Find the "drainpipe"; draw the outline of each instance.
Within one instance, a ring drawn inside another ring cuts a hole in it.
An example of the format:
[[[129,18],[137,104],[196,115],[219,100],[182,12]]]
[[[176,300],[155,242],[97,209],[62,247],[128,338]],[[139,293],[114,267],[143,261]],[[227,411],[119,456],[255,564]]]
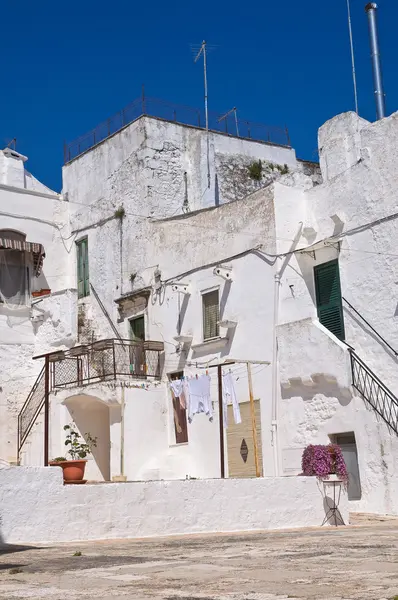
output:
[[[120,475],[115,475],[111,478],[113,482],[126,482],[127,478],[124,472],[124,439],[125,435],[124,428],[125,401],[125,389],[122,384],[121,390],[120,421]]]
[[[124,387],[122,387],[121,392],[121,429],[120,452],[120,473],[121,477],[124,477],[124,423],[125,401],[125,391]]]
[[[272,427],[271,432],[272,435],[271,442],[273,448],[274,470],[274,475],[279,477],[278,435],[277,424],[278,409],[277,411],[278,395],[278,350],[277,329],[279,317],[279,296],[281,276],[281,271],[278,271],[274,276],[274,300],[273,347],[272,370],[272,418],[271,423]]]

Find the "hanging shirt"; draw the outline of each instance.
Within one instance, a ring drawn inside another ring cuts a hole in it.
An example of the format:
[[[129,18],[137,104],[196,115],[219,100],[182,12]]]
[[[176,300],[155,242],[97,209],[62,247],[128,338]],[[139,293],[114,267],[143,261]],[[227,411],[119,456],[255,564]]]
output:
[[[223,402],[223,420],[224,428],[228,428],[228,409],[227,407],[229,402],[232,402],[234,419],[235,424],[239,424],[242,422],[239,404],[236,394],[234,384],[233,376],[231,372],[223,374],[222,384]]]
[[[212,413],[212,407],[210,395],[210,385],[211,379],[209,375],[202,375],[202,376],[193,378],[188,380],[189,398],[189,405],[188,416],[189,422],[192,422],[193,417],[195,414],[204,413],[208,416],[211,422],[213,418]]]
[[[186,409],[188,405],[188,400],[189,396],[187,388],[187,384],[185,379],[181,379],[179,380],[174,380],[170,381],[170,387],[176,399],[179,399],[181,409]]]

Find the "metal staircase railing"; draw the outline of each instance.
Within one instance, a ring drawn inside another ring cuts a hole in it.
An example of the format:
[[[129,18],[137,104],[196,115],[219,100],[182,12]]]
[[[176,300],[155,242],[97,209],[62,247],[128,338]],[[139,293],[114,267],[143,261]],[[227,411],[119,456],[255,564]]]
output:
[[[384,339],[381,335],[363,316],[345,297],[342,297],[342,299],[352,311],[356,314],[379,339],[395,356],[398,356],[398,352]]]
[[[18,460],[19,458],[21,449],[27,438],[37,418],[44,406],[45,400],[45,368],[44,365],[34,384],[18,416]]]
[[[398,399],[383,383],[373,372],[358,356],[353,350],[349,350],[351,359],[352,385],[381,417],[394,432],[398,435]]]

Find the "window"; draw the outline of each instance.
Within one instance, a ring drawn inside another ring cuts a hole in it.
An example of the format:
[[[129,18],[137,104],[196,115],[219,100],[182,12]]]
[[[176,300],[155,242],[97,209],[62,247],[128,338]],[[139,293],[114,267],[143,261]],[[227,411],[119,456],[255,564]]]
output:
[[[141,316],[130,320],[130,324],[131,338],[134,341],[138,342],[145,341],[145,321],[144,316]]]
[[[319,321],[337,337],[341,340],[345,339],[344,323],[340,282],[338,259],[314,267],[314,273],[315,285],[317,309]]]
[[[173,417],[175,433],[176,444],[187,443],[188,441],[188,432],[187,423],[186,408],[183,408],[180,401],[180,398],[175,398],[175,397],[172,391],[172,395],[173,413]],[[178,372],[169,375],[169,380],[177,380],[183,378],[183,372]]]
[[[88,239],[84,238],[76,243],[77,249],[77,268],[78,290],[78,298],[80,298],[88,296],[90,292],[89,285],[89,274],[88,251]]]
[[[203,336],[204,340],[208,340],[219,337],[219,293],[218,289],[213,291],[209,292],[202,295],[203,309]]]
[[[24,251],[4,249],[0,251],[0,301],[6,305],[19,306],[23,306],[28,304],[30,292],[29,287],[29,269]]]

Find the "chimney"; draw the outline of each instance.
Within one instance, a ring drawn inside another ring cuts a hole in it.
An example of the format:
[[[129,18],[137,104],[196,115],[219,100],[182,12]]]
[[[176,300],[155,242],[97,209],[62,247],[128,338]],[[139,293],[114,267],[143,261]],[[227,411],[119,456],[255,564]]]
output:
[[[13,149],[8,147],[0,151],[0,183],[6,185],[19,188],[26,188],[25,174],[24,163],[28,160],[27,157],[19,153]]]
[[[371,2],[365,6],[365,11],[368,16],[369,33],[371,50],[371,55],[373,74],[374,88],[376,107],[377,121],[385,117],[385,96],[383,87],[381,67],[381,63],[379,46],[377,22],[377,3]]]

